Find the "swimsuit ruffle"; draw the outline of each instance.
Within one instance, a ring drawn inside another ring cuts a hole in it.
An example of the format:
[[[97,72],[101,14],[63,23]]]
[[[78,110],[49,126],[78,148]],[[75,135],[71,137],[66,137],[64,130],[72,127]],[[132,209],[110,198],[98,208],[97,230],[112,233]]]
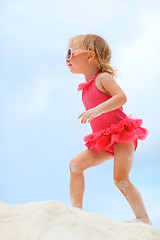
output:
[[[102,71],[100,69],[96,74],[96,75],[91,76],[86,79],[85,82],[79,84],[77,89],[78,91],[83,90],[91,84],[99,73]]]
[[[77,91],[83,90],[83,89],[87,87],[93,82],[94,78],[92,76],[91,78],[87,80],[87,82],[80,83],[78,86]]]
[[[140,119],[135,119],[131,118],[131,114],[130,116],[123,120],[122,120],[117,124],[112,124],[110,128],[104,129],[95,133],[90,134],[85,136],[83,139],[86,147],[93,150],[97,152],[106,151],[110,151],[111,147],[113,148],[114,144],[118,142],[126,142],[135,141],[139,139],[144,140],[148,134],[148,130],[142,127],[141,126],[144,120]]]

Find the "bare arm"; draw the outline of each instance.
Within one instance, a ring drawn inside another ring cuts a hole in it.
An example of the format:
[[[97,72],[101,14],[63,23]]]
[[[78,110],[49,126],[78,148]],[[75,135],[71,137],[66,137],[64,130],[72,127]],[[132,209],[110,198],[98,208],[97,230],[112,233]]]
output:
[[[108,100],[98,105],[97,107],[102,110],[102,114],[103,113],[107,112],[112,111],[120,107],[125,104],[127,100],[126,96],[122,90],[115,81],[112,77],[112,76],[107,73],[102,73],[100,77],[100,81],[103,87],[111,96],[112,97]]]
[[[89,122],[94,118],[99,116],[104,113],[115,110],[125,104],[127,100],[126,96],[122,90],[115,81],[112,77],[112,76],[107,73],[104,73],[99,76],[100,77],[100,81],[104,89],[109,93],[111,97],[110,99],[103,102],[95,107],[88,110],[82,113],[78,116],[78,119],[81,118],[81,123],[86,123],[86,122],[88,118],[88,122]]]

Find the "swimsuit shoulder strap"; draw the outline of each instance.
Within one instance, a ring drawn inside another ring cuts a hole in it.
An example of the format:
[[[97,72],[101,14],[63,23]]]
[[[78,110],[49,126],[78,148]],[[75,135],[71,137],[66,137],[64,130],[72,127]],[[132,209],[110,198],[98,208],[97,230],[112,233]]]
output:
[[[94,78],[94,80],[101,71],[100,69],[95,75]]]

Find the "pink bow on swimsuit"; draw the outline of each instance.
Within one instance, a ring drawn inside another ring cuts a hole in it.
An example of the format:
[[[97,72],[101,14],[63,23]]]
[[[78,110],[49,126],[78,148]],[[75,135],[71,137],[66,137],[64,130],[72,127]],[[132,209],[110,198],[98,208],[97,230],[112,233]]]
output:
[[[99,73],[100,72],[102,71],[99,71],[96,73],[97,74],[90,77],[85,80],[86,82],[81,83],[79,84],[77,89],[78,91],[82,90],[91,84],[96,77]]]

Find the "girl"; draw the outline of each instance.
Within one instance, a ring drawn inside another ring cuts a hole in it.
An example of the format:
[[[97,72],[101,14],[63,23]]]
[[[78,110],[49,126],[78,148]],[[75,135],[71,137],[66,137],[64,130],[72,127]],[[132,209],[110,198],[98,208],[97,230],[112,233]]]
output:
[[[136,219],[127,222],[142,222],[152,225],[152,224],[147,214],[143,201],[139,192],[129,179],[129,175],[132,165],[134,153],[137,147],[137,140],[139,139],[144,140],[148,133],[147,129],[141,127],[142,123],[142,119],[134,119],[124,113],[122,106],[126,103],[127,99],[124,93],[114,80],[115,75],[115,70],[110,66],[111,52],[109,46],[100,36],[91,34],[79,35],[70,39],[66,58],[67,65],[72,73],[80,74],[84,74],[86,81],[78,86],[78,91],[82,90],[82,100],[86,111],[79,115],[78,119],[81,119],[81,123],[90,122],[93,133],[90,134],[84,137],[85,145],[87,148],[70,162],[70,191],[71,203],[73,207],[82,208],[84,189],[85,184],[83,171],[89,168],[100,164],[110,159],[114,158],[114,182],[115,184],[125,197],[132,209],[136,217]]]

